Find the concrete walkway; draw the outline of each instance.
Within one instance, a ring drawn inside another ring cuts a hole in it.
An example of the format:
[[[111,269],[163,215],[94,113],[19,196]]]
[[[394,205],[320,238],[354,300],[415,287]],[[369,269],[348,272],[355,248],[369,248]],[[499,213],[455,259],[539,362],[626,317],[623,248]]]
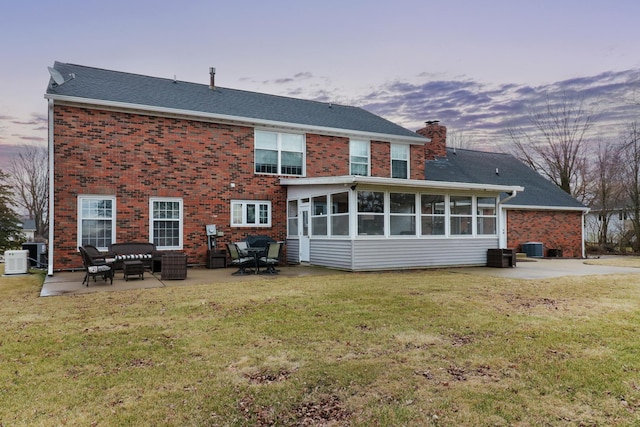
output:
[[[251,274],[236,276],[231,273],[237,271],[233,268],[212,269],[200,268],[188,268],[186,280],[161,280],[160,273],[145,272],[144,280],[132,279],[125,281],[122,272],[117,272],[112,285],[107,282],[91,280],[88,287],[82,284],[84,272],[59,272],[46,277],[41,292],[40,296],[51,296],[134,289],[154,288],[172,286],[185,286],[201,284],[228,282],[237,282],[261,280],[276,280],[280,277],[298,277],[341,274],[346,272],[327,268],[301,265],[279,267],[280,273],[276,275]],[[523,279],[539,279],[566,276],[577,276],[619,274],[640,274],[640,268],[606,266],[585,264],[585,260],[579,259],[559,259],[538,259],[518,260],[515,268],[468,267],[446,268],[445,270],[453,273]]]

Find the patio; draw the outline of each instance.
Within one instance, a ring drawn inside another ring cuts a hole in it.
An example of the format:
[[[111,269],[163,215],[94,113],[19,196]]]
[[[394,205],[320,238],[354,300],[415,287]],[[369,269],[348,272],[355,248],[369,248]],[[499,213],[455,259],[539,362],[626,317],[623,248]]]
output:
[[[298,277],[341,274],[350,274],[344,271],[321,267],[302,265],[279,266],[280,273],[276,275],[248,274],[244,275],[232,275],[236,268],[207,269],[203,267],[196,267],[187,269],[187,278],[183,280],[161,280],[160,273],[145,272],[144,280],[136,279],[125,281],[122,272],[117,271],[112,285],[99,279],[86,287],[81,283],[85,273],[80,270],[73,272],[58,272],[51,276],[46,276],[40,296],[55,296],[69,294],[79,294],[97,292],[193,285],[225,282],[234,283],[262,280],[276,280],[280,277]],[[454,267],[445,269],[454,273],[534,280],[555,277],[612,274],[635,274],[640,273],[640,269],[631,267],[619,267],[603,265],[589,265],[582,259],[529,259],[525,262],[518,262],[518,266],[513,268],[467,267]]]
[[[187,278],[183,280],[161,280],[161,272],[152,273],[145,270],[144,279],[132,279],[125,281],[122,271],[117,271],[114,276],[113,285],[98,278],[95,282],[91,279],[89,286],[85,286],[82,282],[85,272],[81,270],[70,272],[57,272],[52,276],[47,276],[44,281],[40,296],[56,296],[68,294],[80,294],[98,292],[167,287],[174,286],[187,286],[212,283],[228,282],[232,283],[239,282],[262,280],[276,280],[280,277],[302,277],[306,276],[340,274],[345,272],[326,268],[300,265],[278,267],[279,274],[275,275],[252,274],[240,275],[232,275],[236,268],[207,269],[203,267],[187,268]]]

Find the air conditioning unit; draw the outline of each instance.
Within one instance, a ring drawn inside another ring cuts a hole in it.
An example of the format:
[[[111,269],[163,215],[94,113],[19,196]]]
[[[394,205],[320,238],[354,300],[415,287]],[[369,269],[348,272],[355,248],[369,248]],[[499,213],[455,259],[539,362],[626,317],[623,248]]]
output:
[[[4,252],[5,260],[5,269],[4,274],[8,275],[13,274],[26,274],[28,271],[28,260],[29,250],[8,250]]]

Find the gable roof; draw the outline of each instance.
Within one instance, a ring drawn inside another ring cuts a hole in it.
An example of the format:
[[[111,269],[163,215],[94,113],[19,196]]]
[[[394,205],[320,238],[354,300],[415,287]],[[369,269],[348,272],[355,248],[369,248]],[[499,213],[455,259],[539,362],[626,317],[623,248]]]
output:
[[[518,185],[524,187],[524,191],[519,193],[513,198],[507,201],[505,205],[513,207],[560,208],[564,209],[587,210],[585,206],[551,182],[530,168],[510,154],[485,152],[470,150],[447,148],[447,159],[440,158],[426,162],[425,171],[425,179],[437,181],[464,182],[492,185]]]
[[[51,78],[45,97],[49,99],[123,108],[137,108],[176,114],[195,114],[203,118],[233,120],[242,122],[276,126],[285,126],[297,125],[300,129],[337,130],[348,131],[395,140],[424,144],[430,140],[361,108],[219,87],[212,89],[208,85],[192,83],[64,63],[55,61],[54,68],[66,81],[58,86]]]

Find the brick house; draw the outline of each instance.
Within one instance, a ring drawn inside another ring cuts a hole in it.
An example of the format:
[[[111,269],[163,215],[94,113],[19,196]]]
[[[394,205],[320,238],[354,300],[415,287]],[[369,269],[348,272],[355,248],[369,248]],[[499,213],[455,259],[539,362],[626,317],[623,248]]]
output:
[[[89,243],[105,250],[111,243],[127,241],[153,241],[160,250],[183,250],[192,264],[205,264],[207,247],[205,224],[217,225],[217,246],[253,235],[266,235],[286,243],[286,260],[357,271],[447,265],[483,265],[488,248],[514,246],[534,239],[565,250],[565,256],[582,256],[582,218],[585,207],[556,193],[560,191],[510,156],[467,151],[471,162],[476,155],[501,160],[499,178],[514,170],[512,179],[487,178],[479,166],[457,162],[465,156],[446,148],[446,128],[433,123],[415,133],[359,108],[217,87],[212,68],[209,85],[191,83],[55,62],[45,96],[49,109],[50,200],[49,272],[81,267],[77,247]],[[532,185],[541,185],[546,205],[528,197]],[[469,169],[479,169],[471,176]]]

